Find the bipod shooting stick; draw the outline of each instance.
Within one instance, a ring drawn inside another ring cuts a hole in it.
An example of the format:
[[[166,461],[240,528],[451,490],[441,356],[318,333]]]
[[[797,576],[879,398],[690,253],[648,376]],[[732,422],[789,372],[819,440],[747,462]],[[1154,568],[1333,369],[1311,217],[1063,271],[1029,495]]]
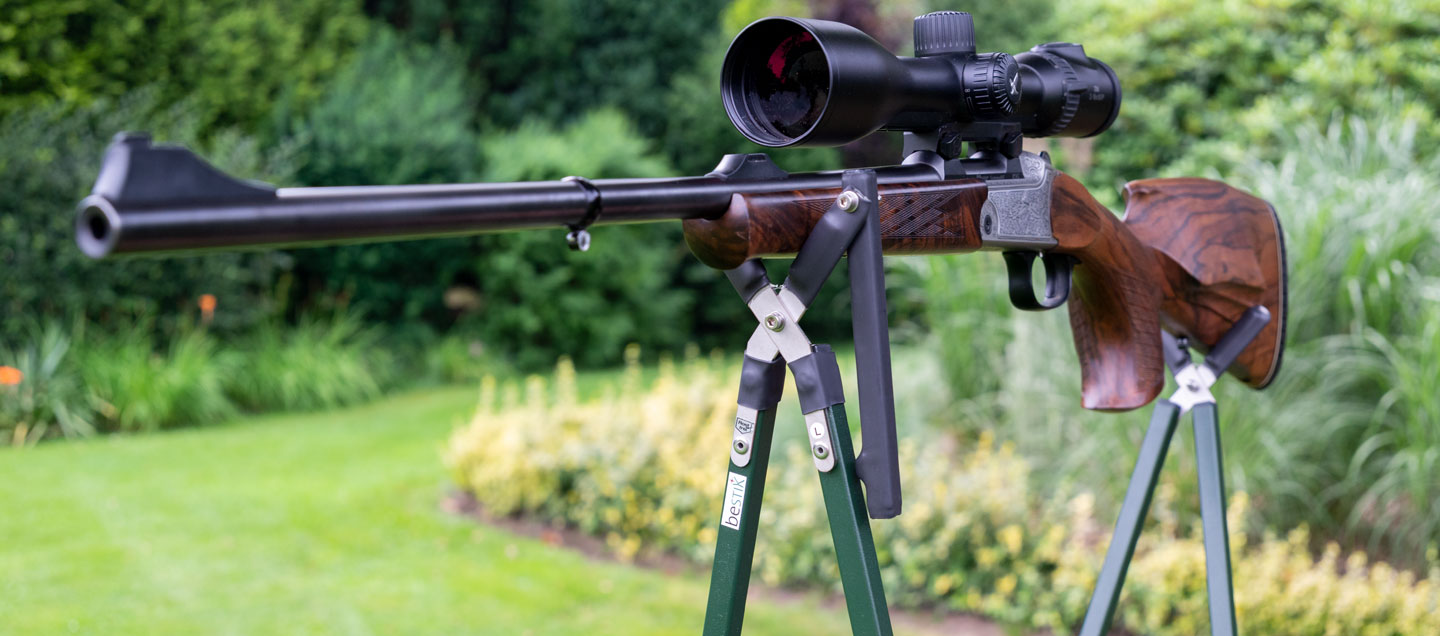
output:
[[[1187,341],[1163,333],[1165,360],[1180,388],[1168,399],[1157,400],[1126,494],[1079,636],[1103,636],[1107,634],[1168,448],[1181,414],[1192,412],[1205,556],[1210,623],[1212,636],[1235,636],[1237,632],[1234,604],[1217,408],[1210,388],[1270,321],[1270,313],[1264,306],[1255,306],[1246,311],[1199,365],[1192,361]]]
[[[864,635],[889,635],[891,630],[877,558],[865,508],[878,520],[899,515],[901,500],[880,233],[877,179],[873,169],[844,172],[841,192],[803,244],[782,286],[772,287],[761,261],[753,259],[725,273],[759,323],[746,346],[724,499],[711,580],[704,632],[707,636],[738,635],[741,631],[775,420],[775,408],[780,398],[787,364],[792,369],[813,459],[819,475],[853,633]],[[848,253],[856,363],[859,380],[863,449],[858,458],[854,456],[843,404],[843,390],[836,358],[829,346],[812,344],[798,322],[842,256]],[[860,492],[863,480],[868,498]]]

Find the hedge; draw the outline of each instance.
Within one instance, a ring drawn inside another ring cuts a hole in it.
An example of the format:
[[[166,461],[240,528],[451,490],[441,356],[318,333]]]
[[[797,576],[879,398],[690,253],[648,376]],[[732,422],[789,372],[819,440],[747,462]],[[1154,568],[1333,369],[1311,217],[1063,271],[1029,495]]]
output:
[[[485,380],[475,418],[452,437],[445,458],[457,483],[495,513],[539,517],[601,535],[622,558],[647,550],[666,550],[705,564],[712,556],[726,452],[733,408],[734,361],[716,358],[664,365],[652,387],[642,389],[634,351],[626,377],[594,400],[577,399],[572,365],[562,359],[554,383],[532,376],[523,390]],[[938,606],[986,615],[1015,628],[1071,632],[1081,619],[1108,541],[1109,519],[1097,519],[1089,493],[1063,497],[1034,491],[1028,484],[1035,467],[988,434],[963,447],[950,437],[926,431],[901,440],[901,460],[906,469],[906,511],[897,520],[872,523],[888,598],[898,607]],[[1440,633],[1440,564],[1433,553],[1427,578],[1330,547],[1317,559],[1309,552],[1307,531],[1301,526],[1282,536],[1232,534],[1238,622],[1248,632],[1283,635]],[[1141,540],[1117,617],[1117,625],[1135,632],[1163,636],[1202,633],[1207,624],[1202,544],[1195,519],[1176,514],[1174,487],[1162,487],[1151,510],[1155,522]],[[787,444],[781,431],[760,523],[763,529],[755,558],[755,575],[767,584],[813,584],[839,591],[839,574],[829,547],[830,536],[803,443]],[[1230,502],[1231,528],[1242,528],[1249,498],[1239,492]]]

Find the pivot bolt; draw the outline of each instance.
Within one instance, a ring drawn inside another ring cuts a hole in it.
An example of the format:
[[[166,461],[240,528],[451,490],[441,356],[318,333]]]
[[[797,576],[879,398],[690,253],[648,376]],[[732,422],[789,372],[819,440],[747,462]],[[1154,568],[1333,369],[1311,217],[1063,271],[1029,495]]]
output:
[[[830,455],[828,448],[823,445],[818,444],[812,447],[813,453],[816,458],[822,460],[826,459]]]
[[[747,445],[744,440],[738,440],[738,439],[733,442],[733,448],[736,453],[741,455],[745,455],[749,449]]]
[[[784,317],[777,311],[766,316],[763,321],[764,325],[769,329],[776,332],[782,331],[784,327]]]
[[[855,191],[847,189],[840,194],[836,200],[836,205],[846,212],[854,212],[858,210],[860,202],[860,197]]]

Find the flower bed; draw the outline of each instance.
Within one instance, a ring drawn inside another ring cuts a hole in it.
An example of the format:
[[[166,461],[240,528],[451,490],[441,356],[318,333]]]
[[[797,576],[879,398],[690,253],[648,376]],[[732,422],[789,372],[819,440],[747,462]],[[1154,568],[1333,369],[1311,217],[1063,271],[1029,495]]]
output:
[[[631,557],[642,549],[675,552],[702,563],[712,558],[726,453],[733,414],[735,368],[728,361],[695,359],[663,367],[654,384],[641,388],[634,354],[625,378],[604,397],[580,402],[576,397],[573,368],[563,360],[552,383],[532,376],[522,391],[486,380],[476,416],[453,436],[445,458],[457,482],[494,513],[535,516],[572,525],[605,538],[620,557]],[[1070,633],[1082,617],[1107,544],[1112,521],[1095,517],[1088,493],[1062,499],[1029,489],[1030,463],[988,435],[962,447],[939,433],[901,440],[907,508],[897,520],[872,523],[888,597],[896,606],[938,606],[986,615],[1014,627]],[[1440,564],[1424,578],[1330,548],[1318,560],[1311,554],[1305,528],[1253,541],[1238,532],[1231,535],[1238,620],[1246,632],[1281,635],[1440,634]],[[1162,486],[1152,507],[1153,528],[1148,528],[1136,553],[1116,623],[1137,633],[1188,636],[1207,631],[1203,546],[1194,520],[1180,519],[1166,503],[1176,496]],[[811,462],[799,444],[777,444],[765,496],[754,573],[766,583],[824,585],[839,590],[839,576]],[[1248,500],[1242,492],[1230,500],[1231,528],[1241,528]]]

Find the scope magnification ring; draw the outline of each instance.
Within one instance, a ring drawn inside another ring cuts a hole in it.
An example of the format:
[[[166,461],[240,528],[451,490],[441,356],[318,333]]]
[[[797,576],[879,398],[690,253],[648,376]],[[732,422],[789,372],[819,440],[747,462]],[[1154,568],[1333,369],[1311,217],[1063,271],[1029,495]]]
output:
[[[1030,51],[1046,60],[1056,69],[1064,73],[1065,79],[1062,85],[1064,89],[1064,102],[1060,114],[1054,119],[1049,127],[1039,135],[1047,137],[1057,135],[1068,127],[1078,112],[1080,101],[1080,94],[1069,89],[1079,83],[1079,77],[1070,63],[1061,56],[1037,48]]]
[[[1005,117],[1012,114],[1019,99],[1019,65],[1011,55],[1001,52],[979,54],[966,63],[964,90],[963,94],[966,105],[972,117],[979,118]]]

